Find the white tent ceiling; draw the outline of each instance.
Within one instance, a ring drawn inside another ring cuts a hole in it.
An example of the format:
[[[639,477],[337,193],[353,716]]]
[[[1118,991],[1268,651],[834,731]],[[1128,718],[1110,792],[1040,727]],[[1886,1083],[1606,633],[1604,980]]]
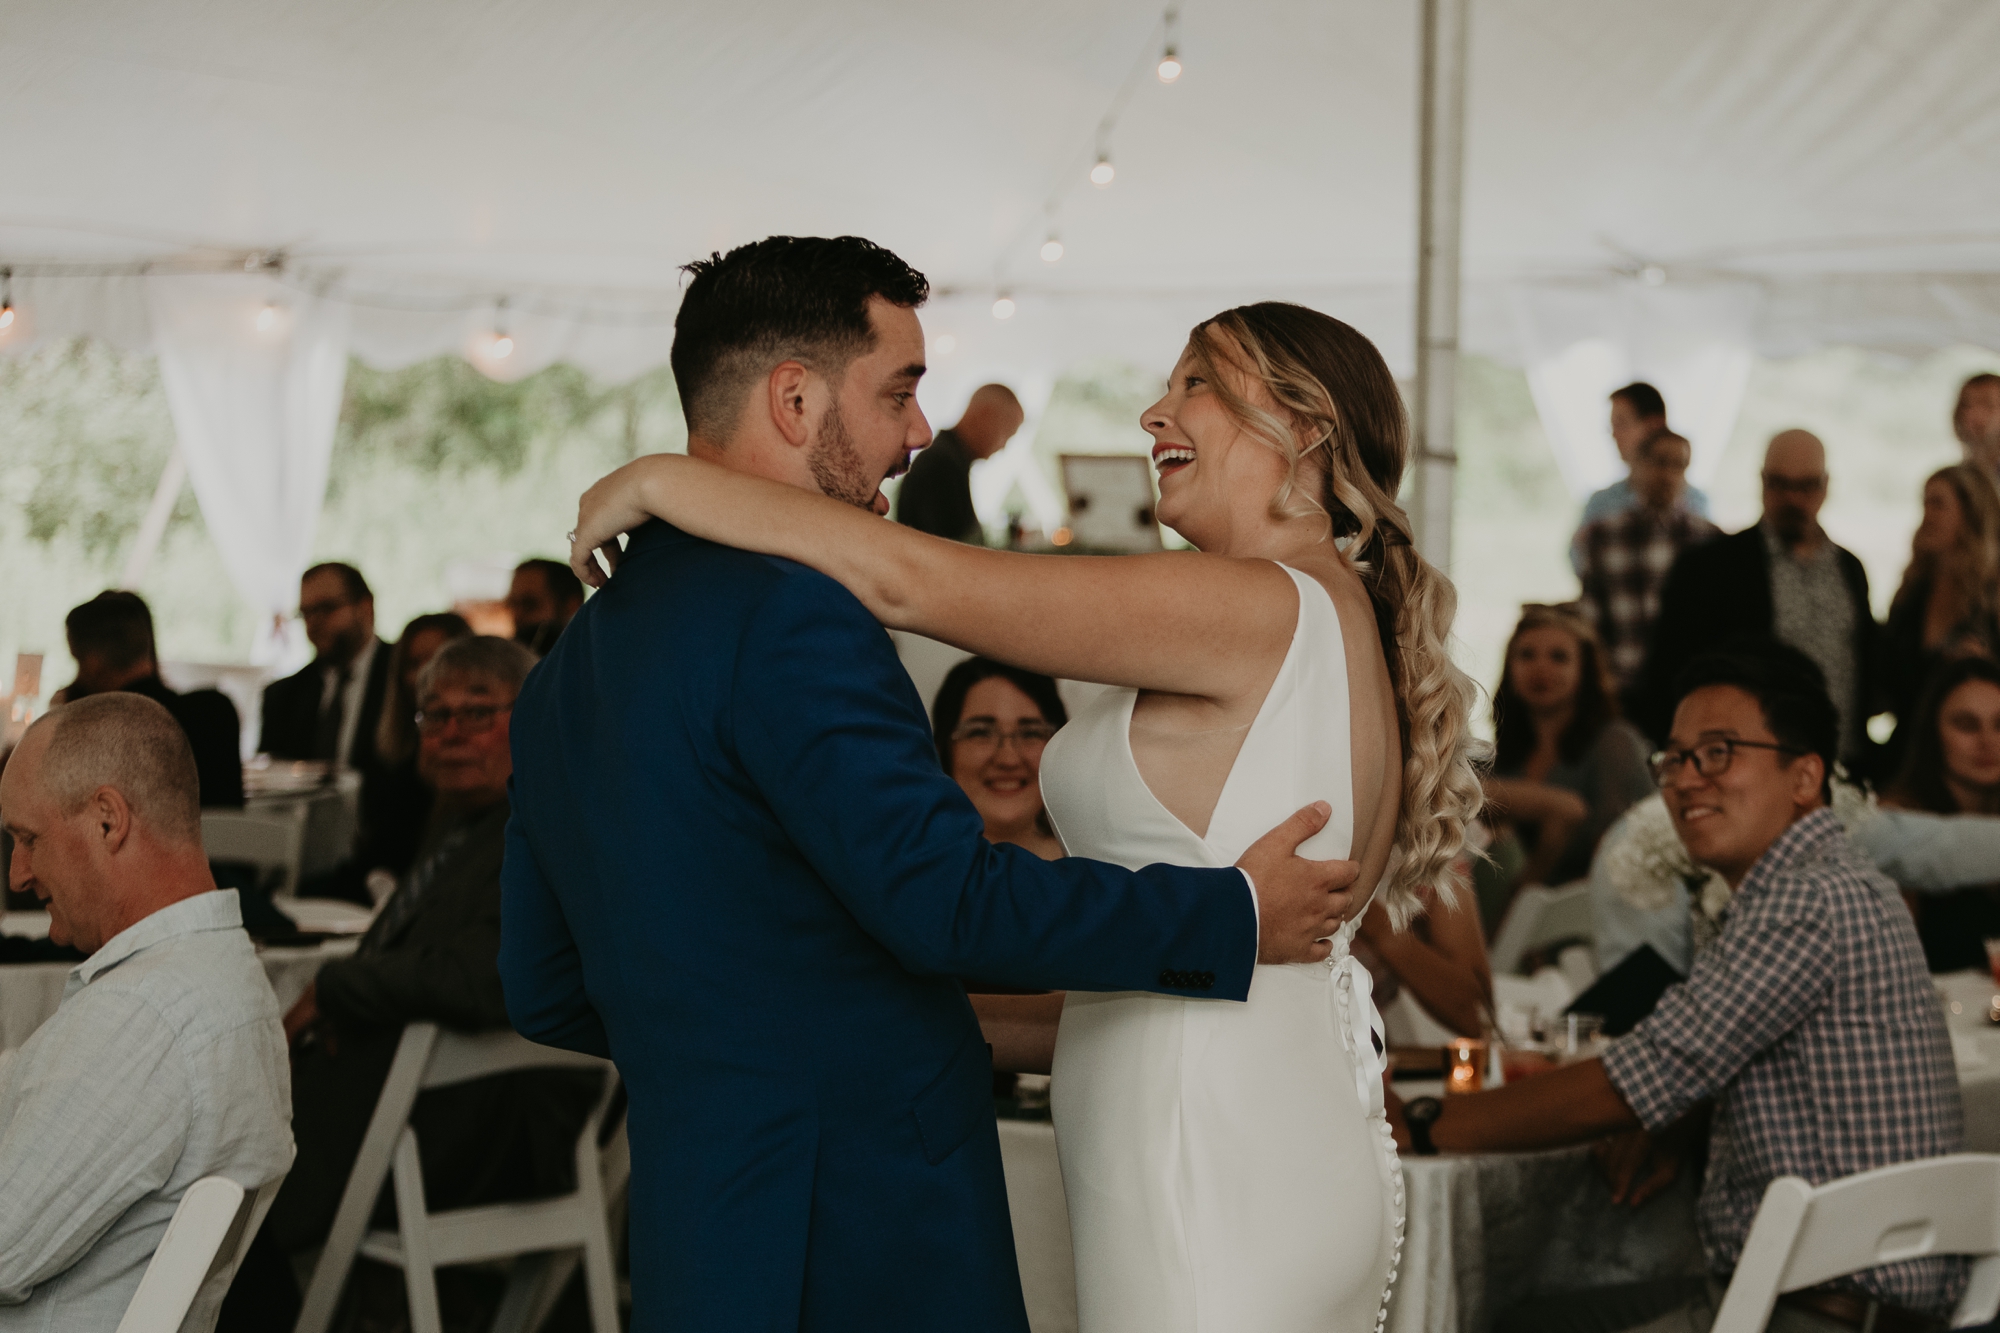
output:
[[[1406,367],[1414,227],[1416,26],[1410,0],[1188,0],[1179,23],[1186,75],[1172,87],[1138,78],[1109,139],[1118,179],[1102,191],[1084,181],[1100,119],[1159,43],[1159,0],[902,0],[662,4],[649,0],[379,0],[331,5],[293,0],[13,0],[0,27],[0,262],[165,260],[203,250],[284,249],[305,279],[333,277],[361,304],[354,345],[373,360],[403,361],[460,338],[503,293],[516,313],[597,311],[588,331],[565,324],[549,338],[604,369],[629,370],[660,359],[680,261],[770,232],[862,232],[900,251],[946,291],[930,323],[956,327],[966,358],[1045,371],[1097,355],[1168,358],[1190,319],[1239,298],[1292,294],[1348,313]],[[1770,351],[1835,340],[1902,348],[2000,339],[2000,7],[1987,0],[1812,0],[1744,5],[1738,0],[1473,0],[1465,222],[1468,344],[1516,356],[1514,284],[1593,281],[1652,262],[1675,284],[1749,277],[1764,294],[1756,337]],[[115,320],[116,292],[42,328]],[[1055,266],[1037,259],[1051,203],[1068,254]],[[1021,314],[998,327],[986,311],[997,287],[1014,289]],[[72,306],[24,267],[49,311]],[[370,318],[385,303],[432,312]]]

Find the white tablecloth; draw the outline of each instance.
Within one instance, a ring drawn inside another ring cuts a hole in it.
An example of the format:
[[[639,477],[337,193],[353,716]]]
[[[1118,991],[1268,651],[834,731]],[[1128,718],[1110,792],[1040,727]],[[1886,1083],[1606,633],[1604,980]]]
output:
[[[73,963],[54,962],[0,965],[0,1052],[22,1045],[58,1008]],[[358,939],[339,939],[311,946],[263,948],[259,953],[282,1013],[297,1000],[325,962],[352,953]],[[9,914],[5,933],[34,936],[33,923],[19,920],[20,914]]]
[[[1986,1016],[1996,988],[1990,975],[1975,970],[1936,977],[1953,1043],[1965,1111],[1967,1152],[2000,1153],[2000,1027],[1988,1022]]]
[[[1495,1313],[1534,1293],[1701,1270],[1694,1218],[1694,1185],[1685,1179],[1638,1210],[1615,1206],[1586,1148],[1541,1153],[1404,1159],[1408,1220],[1403,1261],[1387,1327],[1395,1333],[1472,1333],[1487,1327]],[[1074,1276],[1065,1207],[1052,1126],[1045,1122],[1001,1121],[1000,1136],[1019,1262],[1032,1333],[1072,1333],[1076,1328]]]

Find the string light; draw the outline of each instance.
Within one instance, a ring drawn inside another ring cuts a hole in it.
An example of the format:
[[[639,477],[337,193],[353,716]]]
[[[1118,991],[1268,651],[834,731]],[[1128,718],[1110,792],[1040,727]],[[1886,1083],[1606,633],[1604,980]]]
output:
[[[1183,71],[1183,66],[1173,46],[1167,46],[1163,56],[1157,67],[1157,77],[1162,84],[1171,84],[1179,78]]]
[[[267,301],[255,316],[253,323],[257,333],[268,335],[276,330],[279,320],[279,313],[275,304]]]
[[[11,298],[12,267],[0,268],[0,330],[6,330],[14,324],[16,315]]]
[[[1040,257],[1044,262],[1053,264],[1061,260],[1065,252],[1064,245],[1056,233],[1051,232],[1040,248]]]
[[[1096,186],[1101,188],[1109,186],[1115,177],[1115,169],[1107,151],[1101,150],[1089,173],[1089,179]]]
[[[1011,318],[1016,312],[1016,303],[1010,295],[1003,292],[995,301],[992,308],[992,316],[998,320],[1005,320]]]
[[[1162,84],[1172,84],[1181,76],[1184,67],[1178,55],[1177,42],[1178,6],[1169,6],[1164,17],[1164,49],[1162,57],[1156,68],[1157,77]]]
[[[503,298],[496,302],[494,329],[487,348],[488,354],[493,360],[504,360],[510,357],[515,349],[515,342],[506,329],[505,313],[507,305],[507,299]]]

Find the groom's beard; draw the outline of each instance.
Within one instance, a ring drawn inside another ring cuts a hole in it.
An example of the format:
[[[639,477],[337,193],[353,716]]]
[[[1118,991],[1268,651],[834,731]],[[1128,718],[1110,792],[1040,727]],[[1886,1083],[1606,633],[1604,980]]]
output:
[[[870,477],[846,429],[837,404],[830,404],[821,421],[818,440],[807,453],[808,465],[815,482],[823,494],[873,512],[874,498],[882,479]]]

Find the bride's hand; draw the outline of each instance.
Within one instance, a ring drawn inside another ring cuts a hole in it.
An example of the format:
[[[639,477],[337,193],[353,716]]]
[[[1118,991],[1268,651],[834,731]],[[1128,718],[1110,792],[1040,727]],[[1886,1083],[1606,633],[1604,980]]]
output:
[[[594,588],[603,588],[609,576],[593,556],[602,552],[605,567],[614,571],[623,552],[617,538],[654,517],[645,502],[646,479],[670,466],[665,457],[656,455],[635,460],[607,474],[581,496],[576,527],[570,534],[569,564],[582,581]]]

